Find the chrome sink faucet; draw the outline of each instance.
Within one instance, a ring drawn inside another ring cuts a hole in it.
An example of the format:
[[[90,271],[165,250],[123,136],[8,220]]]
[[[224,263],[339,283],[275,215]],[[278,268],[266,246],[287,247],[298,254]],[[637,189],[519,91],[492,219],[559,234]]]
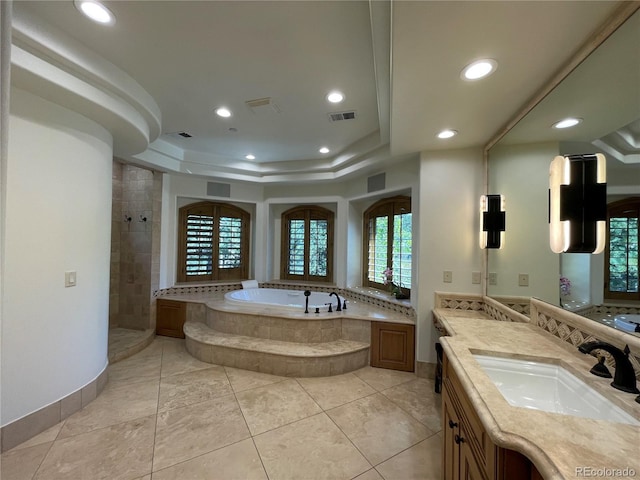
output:
[[[334,291],[329,294],[330,297],[334,295],[336,296],[337,300],[337,304],[336,311],[340,311],[342,310],[340,298],[336,292]]]
[[[630,352],[628,345],[626,345],[624,351],[608,343],[600,341],[582,343],[578,348],[580,352],[587,354],[597,349],[605,350],[611,354],[615,361],[615,370],[614,379],[611,385],[615,388],[622,391],[636,394],[640,393],[636,385],[636,379],[634,369],[628,357]]]

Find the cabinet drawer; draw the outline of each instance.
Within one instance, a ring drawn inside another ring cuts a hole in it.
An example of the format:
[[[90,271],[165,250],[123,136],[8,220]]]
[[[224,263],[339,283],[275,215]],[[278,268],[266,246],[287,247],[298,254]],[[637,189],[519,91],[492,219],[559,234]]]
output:
[[[449,395],[457,401],[460,415],[464,424],[468,443],[470,447],[474,452],[478,462],[486,472],[493,472],[495,467],[495,458],[496,450],[478,417],[468,398],[465,394],[462,386],[457,376],[447,361],[445,361],[443,373],[444,375],[444,386],[449,390]],[[492,478],[491,473],[488,478]]]

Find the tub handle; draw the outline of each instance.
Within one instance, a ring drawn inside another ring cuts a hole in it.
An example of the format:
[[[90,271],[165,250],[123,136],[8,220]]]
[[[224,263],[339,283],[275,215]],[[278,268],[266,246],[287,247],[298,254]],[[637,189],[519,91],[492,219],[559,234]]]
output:
[[[332,307],[332,303],[325,303],[325,305],[328,305],[328,311],[329,313],[333,312]]]

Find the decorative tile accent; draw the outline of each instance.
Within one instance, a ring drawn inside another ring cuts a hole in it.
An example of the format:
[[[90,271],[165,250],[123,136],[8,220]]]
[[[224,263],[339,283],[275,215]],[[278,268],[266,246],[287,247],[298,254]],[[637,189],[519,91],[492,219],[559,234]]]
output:
[[[482,311],[483,309],[483,303],[481,302],[464,300],[454,299],[443,299],[443,303],[442,308],[457,309],[465,310]]]
[[[466,312],[470,312],[477,311],[486,313],[492,318],[499,321],[529,323],[529,318],[523,314],[512,309],[505,305],[503,301],[489,297],[470,294],[451,293],[435,292],[435,300],[434,304],[436,309],[445,309],[462,310]],[[434,312],[432,319],[434,326],[439,333],[444,336],[449,334],[436,313]],[[521,297],[509,297],[517,304],[523,304],[525,298]]]
[[[525,323],[529,321],[527,317],[520,313],[512,310],[507,307],[496,302],[495,304],[485,303],[483,310],[493,318],[500,321],[515,322],[521,322]]]
[[[505,306],[510,309],[516,312],[526,316],[530,316],[530,297],[510,296],[492,296],[490,297],[485,297],[485,298],[494,300]]]
[[[607,314],[613,315],[624,314],[640,314],[640,307],[630,306],[616,305],[602,304],[604,305],[592,306],[590,313]]]
[[[609,343],[622,349],[625,345],[629,345],[631,352],[629,359],[633,366],[636,373],[636,377],[640,379],[640,338],[605,326],[579,315],[532,298],[532,316],[531,321],[535,325],[577,348],[581,343],[593,341],[601,341]],[[604,355],[607,366],[614,367],[615,363],[609,352],[598,350],[591,355]]]
[[[153,297],[158,297],[170,295],[190,295],[211,294],[213,299],[221,299],[226,292],[242,289],[242,285],[239,281],[232,283],[217,284],[205,285],[179,285],[164,289],[157,290],[153,292]]]
[[[411,318],[415,319],[416,315],[415,311],[411,305],[406,302],[383,298],[354,289],[346,288],[339,288],[332,286],[288,283],[275,281],[265,282],[258,284],[262,288],[273,288],[291,290],[301,290],[310,289],[313,291],[317,291],[330,293],[334,291],[348,300],[354,300],[399,313]],[[222,299],[224,293],[242,288],[242,284],[238,282],[206,285],[180,285],[154,291],[153,296],[158,297],[169,295],[199,295],[204,294],[211,295],[212,300]]]
[[[482,295],[453,293],[447,292],[435,292],[435,297],[434,308],[445,308],[471,310],[482,310],[482,306],[484,302]]]

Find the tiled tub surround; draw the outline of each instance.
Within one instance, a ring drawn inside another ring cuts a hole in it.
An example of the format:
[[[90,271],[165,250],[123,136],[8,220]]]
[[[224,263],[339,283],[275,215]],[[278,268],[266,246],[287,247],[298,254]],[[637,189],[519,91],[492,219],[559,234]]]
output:
[[[313,291],[330,293],[335,291],[341,298],[346,299],[349,306],[359,304],[363,304],[397,313],[411,319],[411,323],[415,323],[416,313],[408,300],[397,300],[386,293],[376,290],[359,287],[339,288],[335,286],[313,283],[304,283],[281,281],[274,280],[269,282],[259,283],[260,288],[273,288],[303,291],[307,289]],[[155,291],[153,297],[168,297],[173,299],[214,300],[222,300],[225,293],[243,288],[240,282],[225,283],[193,285],[179,285]]]
[[[556,414],[510,406],[474,358],[476,353],[542,361],[561,365],[635,418],[640,420],[640,405],[634,402],[635,395],[617,391],[609,385],[611,380],[593,376],[588,372],[594,363],[592,357],[579,353],[573,345],[541,329],[534,320],[530,323],[500,322],[489,319],[478,310],[476,318],[470,310],[442,309],[437,313],[447,326],[451,336],[440,338],[443,348],[465,391],[493,443],[501,447],[517,451],[528,457],[546,480],[580,478],[578,467],[597,469],[632,469],[640,473],[640,459],[637,454],[639,430],[637,426]],[[610,328],[611,332],[598,332],[602,339],[620,345],[628,342],[634,353],[640,351],[640,340]],[[532,300],[532,317],[544,316],[548,318],[563,312],[552,312]]]
[[[187,320],[184,327],[187,350],[196,358],[205,362],[284,376],[308,377],[338,375],[358,369],[368,365],[372,320],[395,323],[415,324],[415,317],[408,315],[406,306],[399,312],[347,297],[348,310],[340,312],[326,312],[305,314],[303,310],[297,311],[262,305],[239,305],[223,301],[224,288],[215,292],[197,293],[192,291],[162,295],[163,298],[187,301]],[[270,289],[280,284],[269,284]],[[285,284],[287,289],[292,289],[291,284]],[[328,291],[338,290],[329,286]]]
[[[632,305],[625,305],[621,304],[617,305],[609,304],[603,304],[601,305],[589,306],[583,309],[578,310],[573,312],[610,327],[615,328],[614,323],[614,319],[617,315],[640,314],[640,306]],[[640,336],[640,333],[631,332],[637,336]]]

